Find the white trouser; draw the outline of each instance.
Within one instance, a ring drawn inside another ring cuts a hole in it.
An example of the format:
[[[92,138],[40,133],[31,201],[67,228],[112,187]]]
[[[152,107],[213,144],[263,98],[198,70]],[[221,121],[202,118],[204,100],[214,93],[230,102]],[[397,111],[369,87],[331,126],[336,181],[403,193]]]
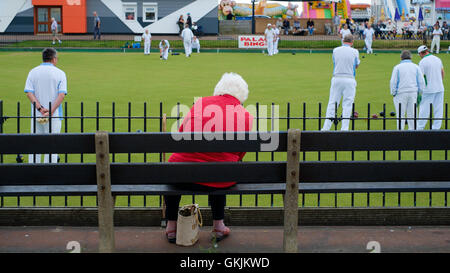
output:
[[[273,50],[273,54],[278,54],[279,50],[278,52],[278,45],[279,39],[278,37],[274,43]]]
[[[440,47],[440,36],[434,36],[432,40],[431,47],[431,53],[433,52],[434,48],[435,46],[436,48],[436,53],[439,53]]]
[[[162,52],[162,56],[161,54],[162,58],[162,59],[167,60],[168,58],[169,53],[169,49],[164,50]]]
[[[150,50],[151,44],[150,42],[147,43],[146,41],[144,44],[144,54],[150,54]]]
[[[267,42],[267,47],[268,55],[271,56],[273,55],[274,51],[274,44],[273,39],[269,39]]]
[[[342,114],[343,119],[342,120],[341,130],[349,130],[349,122],[352,115],[352,107],[354,100],[356,92],[356,80],[352,78],[338,77],[333,77],[331,81],[330,94],[326,115],[326,119],[322,128],[322,130],[329,130],[332,125],[332,119],[334,119],[336,110],[335,105],[339,106],[340,101],[342,97],[342,105],[343,109]]]
[[[50,122],[45,123],[47,124],[42,124],[38,123],[36,118],[36,134],[46,134],[50,133],[50,125],[49,127]],[[61,119],[59,118],[54,117],[51,121],[52,124],[51,129],[51,133],[60,133],[61,129]],[[31,154],[30,153],[28,162],[31,163],[40,163],[41,161],[41,154]],[[58,154],[51,154],[51,161],[50,163],[57,163]],[[44,163],[49,163],[49,158],[49,154],[45,154],[44,157]],[[34,131],[34,120],[32,117],[31,122],[31,133],[35,132]],[[36,161],[34,161],[34,160],[34,155],[36,159]]]
[[[432,124],[432,129],[440,129],[442,124],[442,120],[440,120],[443,116],[443,110],[444,92],[439,92],[435,93],[423,93],[421,102],[419,106],[419,111],[418,130],[423,130],[428,122],[430,114],[430,105],[432,105],[433,115],[434,120]]]
[[[400,130],[405,130],[405,119],[407,117],[408,129],[411,130],[415,130],[415,124],[414,119],[415,113],[415,105],[417,102],[417,92],[406,92],[404,93],[400,93],[393,97],[393,100],[396,112],[397,122],[397,130],[399,130],[399,121],[402,129]],[[400,122],[399,117],[401,118]],[[401,114],[400,112],[401,109]],[[406,113],[406,117],[405,116]]]
[[[201,52],[200,51],[200,45],[198,44],[196,45],[192,48],[196,48],[197,49],[197,53]]]
[[[191,41],[184,41],[183,44],[184,42],[185,55],[187,56],[191,55],[192,51],[192,45]]]
[[[372,41],[373,43],[372,39],[365,39],[365,43],[367,51],[366,50],[367,54],[369,54],[373,53],[372,48]]]

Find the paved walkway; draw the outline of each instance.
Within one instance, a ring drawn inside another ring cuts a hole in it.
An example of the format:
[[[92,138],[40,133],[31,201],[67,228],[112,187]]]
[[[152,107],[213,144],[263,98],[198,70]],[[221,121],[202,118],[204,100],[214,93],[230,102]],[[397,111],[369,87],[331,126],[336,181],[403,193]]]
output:
[[[366,227],[326,227],[300,226],[298,235],[300,252],[308,253],[317,252],[354,252],[366,253],[371,251],[367,249],[368,242],[378,241],[381,252],[445,252],[450,253],[450,226],[428,227],[380,227],[376,226]],[[199,242],[192,247],[182,247],[167,243],[163,233],[163,229],[156,227],[116,227],[116,252],[157,252],[168,253],[175,252],[184,253],[188,252],[195,253],[215,252],[224,253],[264,253],[282,252],[283,227],[231,227],[232,231],[230,237],[218,243],[218,247],[214,248],[209,241],[210,227],[203,227],[200,236]],[[70,252],[66,248],[69,241],[77,241],[81,247],[81,252],[96,252],[98,245],[98,232],[96,227],[0,227],[0,252]]]

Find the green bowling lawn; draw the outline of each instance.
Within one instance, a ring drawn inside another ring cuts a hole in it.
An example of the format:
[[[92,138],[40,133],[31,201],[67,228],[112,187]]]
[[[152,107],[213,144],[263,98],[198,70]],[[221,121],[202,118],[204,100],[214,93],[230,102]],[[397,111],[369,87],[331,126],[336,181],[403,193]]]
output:
[[[323,118],[328,99],[332,67],[331,54],[320,53],[291,55],[285,53],[270,57],[262,54],[228,53],[194,53],[190,59],[183,55],[169,56],[168,62],[159,60],[159,55],[153,53],[148,56],[138,53],[96,53],[60,52],[58,66],[66,72],[68,81],[67,110],[68,117],[87,117],[82,124],[79,118],[70,118],[63,122],[62,132],[80,132],[82,126],[85,132],[95,132],[98,123],[98,129],[112,131],[112,109],[115,102],[115,117],[123,117],[115,121],[115,131],[120,132],[144,130],[144,119],[138,118],[128,121],[128,106],[131,102],[131,117],[143,117],[145,102],[147,105],[147,116],[156,117],[160,115],[160,102],[163,106],[162,111],[169,116],[176,115],[177,103],[190,107],[195,97],[212,95],[215,86],[224,72],[237,72],[248,82],[250,93],[245,106],[259,105],[260,109],[267,107],[269,116],[272,103],[279,106],[279,117],[287,117],[287,103],[290,107],[290,127],[316,131],[320,127],[318,119],[301,120],[306,103],[306,117],[319,117],[319,102]],[[357,72],[357,92],[354,106],[361,119],[355,121],[355,130],[370,130],[396,129],[395,121],[387,119],[384,127],[382,118],[368,120],[364,119],[383,110],[385,104],[387,114],[394,110],[392,98],[389,92],[389,81],[393,67],[400,61],[399,53],[386,53],[361,57],[361,64]],[[23,90],[28,71],[41,63],[40,52],[0,52],[0,100],[3,100],[4,116],[30,116],[30,106]],[[30,118],[9,118],[4,125],[4,133],[29,133]],[[383,152],[356,152],[354,160],[382,160]],[[335,206],[335,194],[321,194],[320,206]],[[159,119],[146,119],[146,131],[160,131]],[[351,206],[350,194],[338,194],[338,206]],[[413,206],[413,194],[404,193],[401,198],[401,206]],[[367,194],[355,194],[355,206],[367,206]],[[417,206],[429,206],[428,193],[418,193]],[[382,206],[382,194],[371,194],[369,204],[375,206]],[[386,194],[386,206],[398,206],[397,194]],[[270,195],[259,195],[258,206],[271,206]],[[317,195],[306,195],[305,206],[318,206]],[[435,193],[432,200],[433,205],[443,205],[444,194]],[[243,196],[243,206],[255,206],[255,196]],[[144,197],[131,197],[131,205],[142,206]],[[386,152],[386,160],[398,160],[398,151]],[[159,197],[147,197],[147,205],[159,206]],[[321,153],[320,160],[335,160],[335,153]],[[444,159],[444,151],[433,151],[432,160]],[[429,159],[430,153],[426,151],[417,151],[417,159]],[[350,160],[350,152],[337,153],[338,160]],[[80,206],[80,197],[69,197],[69,205]],[[446,69],[450,61],[449,54],[439,54]],[[401,160],[413,159],[413,152],[406,151],[401,154]],[[239,196],[229,196],[229,205],[239,205]],[[4,198],[5,205],[16,206],[17,198]],[[48,205],[48,197],[37,197],[37,205]],[[54,197],[51,205],[64,205],[64,198]],[[287,129],[287,119],[279,119],[279,130]],[[317,160],[317,153],[305,153],[305,160]],[[68,155],[68,162],[80,162],[80,155]],[[271,160],[271,153],[260,154],[258,160]],[[20,205],[32,205],[31,198],[23,197]],[[82,205],[95,205],[93,198],[86,197]],[[128,161],[128,155],[116,155],[116,161]],[[147,161],[159,161],[159,155],[147,155]],[[15,162],[15,155],[4,156],[4,162]],[[84,155],[84,162],[94,162],[94,155]],[[274,196],[274,205],[278,206],[282,204],[281,196]],[[128,205],[128,198],[118,198],[118,205]],[[132,161],[143,161],[143,154],[131,156]],[[445,90],[449,90],[450,85],[449,76],[444,79]],[[284,160],[284,154],[274,154],[274,160]],[[255,153],[246,155],[245,160],[255,160]],[[206,205],[205,197],[197,197],[196,201]],[[98,102],[100,119],[96,119],[96,102]],[[171,129],[174,119],[169,119],[167,128]],[[419,57],[413,52],[414,62],[418,63]],[[270,120],[262,120],[260,126],[265,122],[270,127]],[[186,197],[186,202],[190,202],[192,197]],[[444,102],[449,102],[446,94]],[[301,195],[300,204],[304,203]]]

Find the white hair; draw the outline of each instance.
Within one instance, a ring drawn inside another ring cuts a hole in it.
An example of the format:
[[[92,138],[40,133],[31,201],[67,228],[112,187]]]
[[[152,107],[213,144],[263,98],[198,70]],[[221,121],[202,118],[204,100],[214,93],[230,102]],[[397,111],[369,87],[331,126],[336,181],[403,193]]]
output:
[[[214,94],[215,96],[219,95],[223,95],[227,94],[233,96],[238,99],[242,104],[248,97],[249,90],[248,89],[248,85],[242,77],[235,73],[231,72],[229,73],[225,73],[217,84],[214,90]]]

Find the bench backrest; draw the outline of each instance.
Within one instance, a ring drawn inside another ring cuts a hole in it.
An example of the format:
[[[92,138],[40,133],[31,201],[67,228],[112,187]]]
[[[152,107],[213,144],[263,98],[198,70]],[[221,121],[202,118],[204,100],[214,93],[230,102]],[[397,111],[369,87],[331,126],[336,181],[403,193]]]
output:
[[[242,183],[286,183],[286,162],[259,162],[176,163],[111,163],[111,183],[124,185],[141,184],[167,184],[174,183],[238,181]],[[448,172],[442,171],[450,169],[450,162],[446,160],[440,161],[419,160],[409,161],[308,161],[300,163],[299,182],[348,182],[449,181]],[[262,145],[271,142],[257,133],[212,134],[168,133],[109,133],[108,137],[109,145],[109,153],[217,152],[263,152]],[[366,131],[338,132],[301,132],[299,152],[326,151],[375,151],[426,150],[450,150],[450,131]],[[0,185],[96,185],[96,163],[62,163],[60,164],[0,164]],[[96,154],[95,133],[81,134],[0,134],[0,154],[56,153],[77,154]],[[288,132],[275,132],[278,136],[278,144],[272,151],[285,153],[288,149]],[[235,139],[225,141],[216,139],[228,139],[226,137]],[[199,139],[194,141],[185,139]]]

